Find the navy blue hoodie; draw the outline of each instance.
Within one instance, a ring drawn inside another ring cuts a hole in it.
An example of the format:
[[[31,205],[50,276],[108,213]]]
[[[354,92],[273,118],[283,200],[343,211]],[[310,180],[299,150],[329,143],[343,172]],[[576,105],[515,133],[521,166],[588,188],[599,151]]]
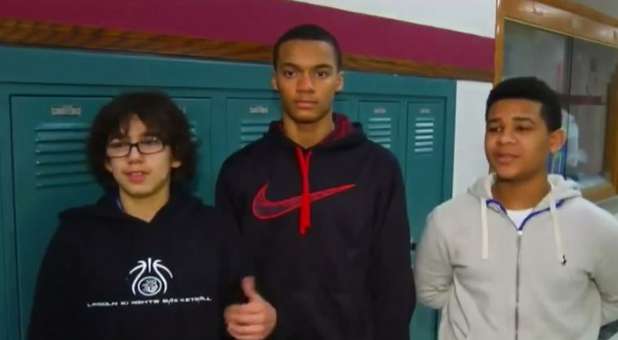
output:
[[[242,255],[236,228],[230,225],[232,221],[213,209],[205,206],[197,199],[179,190],[174,190],[168,203],[157,213],[152,221],[148,223],[123,213],[114,195],[105,195],[97,204],[69,210],[60,214],[61,223],[47,250],[39,275],[29,330],[29,340],[159,339],[220,339],[224,337],[223,307],[240,297],[240,279],[249,270]]]
[[[367,139],[358,127],[352,126],[344,116],[336,115],[334,132],[318,145],[305,151],[283,135],[280,122],[274,122],[265,136],[230,156],[224,164],[218,180],[216,195],[217,205],[228,211],[234,216],[255,264],[257,288],[278,311],[278,323],[272,338],[290,340],[343,339],[366,340],[407,340],[415,300],[409,249],[409,233],[403,182],[398,162],[389,151]]]

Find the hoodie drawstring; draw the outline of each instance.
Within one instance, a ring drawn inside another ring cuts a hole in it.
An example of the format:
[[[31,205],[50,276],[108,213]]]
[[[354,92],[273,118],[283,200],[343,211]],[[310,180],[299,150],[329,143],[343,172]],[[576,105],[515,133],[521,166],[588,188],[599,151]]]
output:
[[[551,188],[548,195],[549,201],[549,209],[551,217],[554,236],[554,239],[556,246],[557,257],[560,264],[566,265],[567,261],[563,243],[561,229],[558,217],[556,202],[552,194],[554,188],[553,184],[549,182]],[[482,241],[481,258],[484,260],[488,259],[488,234],[487,211],[487,200],[480,196],[480,207],[482,235]],[[491,185],[493,181],[493,177],[490,176],[484,183],[485,190],[488,196],[491,197]]]
[[[300,147],[296,147],[296,154],[300,170],[302,185],[301,203],[300,208],[299,233],[304,236],[311,225],[311,199],[310,195],[309,168],[311,155],[311,151],[304,152]]]
[[[482,236],[482,241],[481,258],[484,260],[488,259],[488,246],[489,248],[487,217],[487,203],[486,198],[480,197],[481,220]],[[492,197],[492,193],[491,188],[493,181],[493,175],[487,178],[484,183],[484,187],[487,197]]]
[[[555,242],[556,246],[557,256],[558,260],[563,266],[566,265],[567,261],[562,240],[561,228],[559,223],[557,210],[555,201],[550,191],[549,198],[550,213],[551,215]]]
[[[481,198],[480,206],[481,212],[481,216],[482,238],[482,259],[484,260],[488,259],[488,237],[487,214],[487,204],[485,200],[486,199]]]

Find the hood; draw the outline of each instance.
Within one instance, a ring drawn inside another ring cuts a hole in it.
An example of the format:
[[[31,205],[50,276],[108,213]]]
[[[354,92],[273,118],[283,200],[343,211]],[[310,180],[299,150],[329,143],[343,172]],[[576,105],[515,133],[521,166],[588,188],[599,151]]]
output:
[[[187,215],[191,214],[193,210],[199,208],[201,202],[196,198],[187,193],[184,189],[176,186],[172,186],[169,200],[156,214],[150,222],[146,222],[124,213],[121,206],[117,190],[112,190],[107,192],[94,204],[76,208],[72,208],[62,212],[59,216],[61,223],[79,223],[85,220],[90,220],[95,219],[103,221],[111,226],[122,225],[122,221],[128,221],[138,225],[142,225],[146,227],[153,225],[168,225],[183,219]]]
[[[335,113],[333,115],[333,119],[335,126],[334,130],[323,140],[321,142],[306,150],[321,149],[337,149],[343,147],[347,147],[356,145],[367,139],[363,132],[360,124],[350,121],[348,117],[342,114]],[[302,148],[283,134],[282,121],[275,121],[270,123],[269,129],[265,136],[266,139],[277,144],[278,144],[290,147]]]
[[[557,202],[567,199],[581,196],[579,185],[575,182],[560,175],[550,174],[548,177],[548,181],[551,187],[551,191],[539,203],[535,209],[538,210],[549,207],[550,200],[552,198]],[[491,187],[495,181],[495,174],[490,174],[490,175],[480,178],[471,186],[467,189],[469,194],[479,199],[489,200],[493,200],[493,197],[491,193]]]
[[[548,212],[551,214],[556,254],[559,263],[565,265],[567,261],[566,253],[563,244],[558,209],[566,200],[573,198],[580,197],[581,193],[577,185],[574,181],[565,179],[559,175],[548,175],[548,181],[550,185],[550,191],[536,206],[526,219],[527,220],[537,214]],[[491,187],[495,181],[495,174],[491,174],[478,180],[468,189],[468,193],[479,200],[480,206],[480,216],[482,232],[482,244],[481,255],[483,259],[489,259],[489,228],[487,222],[487,208],[489,207],[501,214],[506,215],[506,209],[496,200],[492,198]],[[518,229],[519,234],[523,233],[523,229]]]

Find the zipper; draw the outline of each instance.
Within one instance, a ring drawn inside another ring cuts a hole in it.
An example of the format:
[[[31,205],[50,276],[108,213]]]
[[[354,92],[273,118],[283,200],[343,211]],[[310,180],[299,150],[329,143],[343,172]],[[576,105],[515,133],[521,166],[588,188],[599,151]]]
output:
[[[519,311],[520,289],[520,258],[521,240],[523,232],[521,230],[517,232],[517,249],[516,272],[516,286],[515,309],[515,340],[519,340],[519,333],[518,335],[519,327]]]
[[[514,328],[514,339],[519,340],[519,311],[520,289],[520,254],[523,231],[524,226],[532,216],[544,211],[544,210],[537,212],[534,211],[527,216],[522,223],[521,226],[517,226],[509,216],[506,210],[500,203],[496,201],[500,208],[501,209],[500,214],[505,217],[516,230],[517,235],[516,258],[516,278],[515,305]]]
[[[508,215],[505,209],[500,205],[502,211],[502,215],[513,225],[516,230],[517,235],[516,256],[516,278],[515,305],[514,328],[514,339],[519,340],[519,311],[520,289],[520,254],[523,231],[523,227],[526,223],[530,217],[534,215],[534,212],[528,215],[524,220],[520,226],[515,225],[515,224]]]

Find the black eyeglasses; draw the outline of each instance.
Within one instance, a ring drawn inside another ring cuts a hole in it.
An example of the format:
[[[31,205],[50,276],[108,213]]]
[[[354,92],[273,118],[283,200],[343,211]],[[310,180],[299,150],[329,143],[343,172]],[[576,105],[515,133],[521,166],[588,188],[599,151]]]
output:
[[[131,143],[126,141],[114,140],[109,143],[106,148],[106,152],[107,156],[111,158],[115,158],[124,157],[130,154],[132,148],[136,147],[139,153],[145,155],[150,154],[154,154],[160,152],[164,149],[165,145],[159,138],[155,137],[147,137],[135,143]]]

